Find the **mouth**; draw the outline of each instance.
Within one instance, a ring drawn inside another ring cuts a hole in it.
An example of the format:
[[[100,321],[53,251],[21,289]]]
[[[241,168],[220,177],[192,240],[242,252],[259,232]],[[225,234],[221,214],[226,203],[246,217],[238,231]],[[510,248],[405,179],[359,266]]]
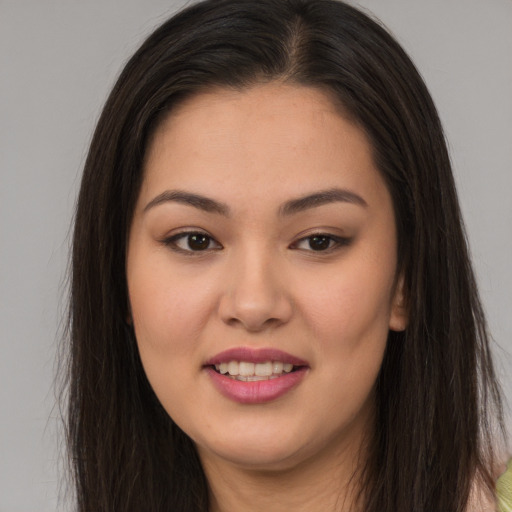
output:
[[[241,347],[221,352],[204,363],[203,367],[210,376],[215,387],[226,397],[237,402],[245,404],[255,404],[268,402],[277,399],[298,386],[308,372],[309,364],[300,358],[276,349],[257,349],[246,347]]]

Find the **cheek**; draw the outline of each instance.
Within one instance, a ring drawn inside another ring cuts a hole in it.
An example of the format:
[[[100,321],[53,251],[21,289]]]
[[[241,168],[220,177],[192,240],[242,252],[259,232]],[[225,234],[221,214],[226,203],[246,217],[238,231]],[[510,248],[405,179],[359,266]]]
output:
[[[132,272],[129,284],[130,301],[135,333],[140,356],[147,377],[158,398],[171,417],[178,416],[181,410],[186,410],[190,387],[190,382],[201,370],[197,353],[200,346],[200,334],[207,316],[209,301],[208,294],[196,286],[185,286],[181,280],[157,271],[154,265],[152,272]]]
[[[391,279],[379,279],[366,270],[361,272],[340,273],[329,276],[321,286],[316,286],[317,292],[310,293],[316,288],[304,281],[304,289],[309,289],[309,293],[301,293],[302,299],[299,306],[303,311],[303,315],[321,338],[336,340],[342,345],[350,346],[375,339],[387,338],[388,328],[391,309],[391,292],[393,283]]]
[[[391,256],[387,265],[381,260],[381,264],[370,265],[359,257],[349,261],[337,271],[324,276],[317,275],[317,287],[312,286],[313,279],[301,281],[304,288],[310,290],[309,295],[302,293],[303,299],[299,305],[317,348],[317,353],[322,355],[317,361],[321,372],[319,378],[333,400],[343,406],[339,407],[338,413],[342,419],[354,416],[369,399],[380,369],[388,338],[394,270],[394,261]],[[316,288],[316,293],[310,293]]]
[[[168,357],[171,353],[174,360],[190,353],[195,347],[200,334],[208,320],[212,305],[212,299],[209,288],[191,280],[159,270],[159,266],[155,263],[150,270],[143,269],[139,272],[135,270],[131,272],[129,283],[130,303],[136,336],[141,354],[153,357]]]
[[[360,277],[356,279],[340,275],[337,279],[333,279],[315,296],[310,296],[308,304],[303,304],[304,316],[313,332],[317,350],[318,379],[322,388],[328,390],[317,403],[317,414],[321,414],[323,409],[332,407],[332,403],[338,404],[332,411],[340,423],[349,424],[367,408],[372,409],[372,391],[382,364],[389,331],[388,326],[390,310],[389,298],[391,283],[387,286],[375,286],[374,279]]]

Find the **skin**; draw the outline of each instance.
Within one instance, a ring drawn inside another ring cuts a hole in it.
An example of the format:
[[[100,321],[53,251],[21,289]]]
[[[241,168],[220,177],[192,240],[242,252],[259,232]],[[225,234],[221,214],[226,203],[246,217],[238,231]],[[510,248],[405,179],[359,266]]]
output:
[[[158,128],[147,151],[143,182],[130,232],[126,267],[132,318],[142,361],[150,383],[170,417],[194,440],[210,486],[212,510],[354,510],[349,482],[364,455],[365,437],[371,434],[375,382],[382,360],[389,329],[403,330],[407,322],[396,265],[396,230],[391,196],[371,157],[371,148],[362,130],[343,117],[328,97],[317,89],[271,82],[241,91],[218,89],[197,95],[179,106]],[[202,365],[217,353],[235,347],[275,347],[309,362],[306,375],[296,387],[276,400],[262,404],[240,404],[220,394]],[[283,215],[280,209],[288,201],[333,188],[356,193],[362,202],[334,201]],[[212,199],[230,208],[228,216],[177,201],[153,201],[163,193],[177,189]],[[176,238],[177,234],[192,231],[208,235],[206,250],[191,251],[186,237]],[[326,251],[311,250],[311,236],[320,233],[329,235]]]

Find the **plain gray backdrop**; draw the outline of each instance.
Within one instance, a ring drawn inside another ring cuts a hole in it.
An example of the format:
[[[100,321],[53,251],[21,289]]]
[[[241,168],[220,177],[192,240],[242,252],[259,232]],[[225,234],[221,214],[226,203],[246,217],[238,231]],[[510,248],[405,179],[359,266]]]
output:
[[[70,224],[82,166],[94,124],[107,94],[124,62],[152,29],[186,2],[181,0],[0,0],[0,459],[0,512],[46,512],[72,509],[63,502],[57,506],[59,489],[63,484],[58,472],[59,450],[59,414],[53,389],[55,357],[65,306],[65,275],[68,253]],[[496,345],[494,349],[508,403],[512,400],[512,343],[512,0],[361,0],[358,4],[378,15],[411,55],[423,75],[439,109],[448,138],[474,262],[489,323]]]

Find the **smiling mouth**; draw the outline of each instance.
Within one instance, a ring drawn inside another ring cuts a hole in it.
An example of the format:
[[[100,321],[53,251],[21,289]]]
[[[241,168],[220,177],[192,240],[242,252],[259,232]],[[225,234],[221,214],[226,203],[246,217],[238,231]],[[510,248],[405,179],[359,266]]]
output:
[[[307,374],[310,367],[308,361],[278,349],[267,347],[258,348],[241,346],[228,349],[212,357],[204,362],[203,368],[209,376],[214,386],[224,397],[239,404],[248,405],[262,404],[276,400],[299,386]]]
[[[284,363],[280,361],[269,361],[258,363],[232,360],[228,362],[224,362],[209,366],[218,373],[234,380],[245,382],[252,382],[276,379],[293,372],[299,370],[302,366],[296,366],[291,363]]]

